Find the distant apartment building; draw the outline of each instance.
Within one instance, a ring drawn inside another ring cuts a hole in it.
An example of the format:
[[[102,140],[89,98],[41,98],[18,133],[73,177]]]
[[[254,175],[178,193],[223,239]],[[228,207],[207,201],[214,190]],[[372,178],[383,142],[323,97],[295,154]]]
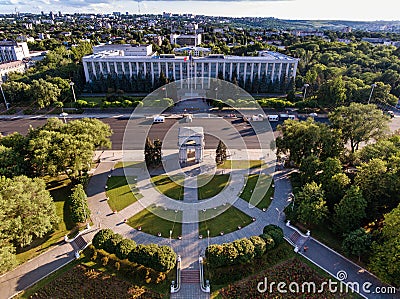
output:
[[[202,35],[200,34],[194,34],[190,35],[186,34],[171,34],[170,37],[170,42],[171,44],[175,44],[183,46],[198,46],[202,41]]]
[[[366,37],[362,38],[362,41],[367,42],[374,45],[384,45],[388,46],[392,45],[398,47],[400,46],[400,41],[393,41],[386,38],[369,38]]]
[[[241,82],[245,85],[252,82],[256,79],[271,83],[288,82],[295,79],[297,69],[298,59],[287,56],[280,53],[269,51],[260,51],[258,56],[247,57],[245,56],[230,56],[219,54],[209,54],[210,50],[206,48],[188,48],[186,53],[190,55],[160,54],[154,53],[150,45],[133,46],[131,45],[105,45],[93,47],[93,54],[82,58],[85,76],[87,82],[92,82],[100,78],[105,78],[109,76],[144,78],[148,78],[152,84],[163,74],[167,78],[177,80],[182,80],[190,78],[222,78],[228,81],[237,80]]]
[[[213,31],[214,34],[218,33],[223,34],[224,32],[224,28],[214,28]]]
[[[319,31],[307,31],[297,30],[293,30],[291,33],[296,36],[300,37],[311,36],[324,37],[324,33]]]
[[[93,54],[103,53],[108,54],[106,53],[111,53],[117,51],[119,51],[121,55],[126,56],[151,56],[153,53],[152,46],[150,45],[145,45],[125,44],[107,44],[103,45],[93,46]]]
[[[24,58],[29,56],[29,50],[26,42],[17,43],[16,41],[0,41],[0,62],[8,62],[20,60],[20,61]]]
[[[25,72],[26,66],[26,64],[22,61],[14,61],[10,62],[0,63],[0,80],[1,82],[5,82],[7,80],[8,76],[9,73],[13,73],[16,72],[21,73]]]

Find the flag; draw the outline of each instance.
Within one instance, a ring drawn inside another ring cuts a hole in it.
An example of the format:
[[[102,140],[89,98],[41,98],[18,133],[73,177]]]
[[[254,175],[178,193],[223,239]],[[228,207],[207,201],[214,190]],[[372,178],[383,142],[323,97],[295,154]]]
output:
[[[186,62],[188,58],[186,55],[184,58],[184,62]]]

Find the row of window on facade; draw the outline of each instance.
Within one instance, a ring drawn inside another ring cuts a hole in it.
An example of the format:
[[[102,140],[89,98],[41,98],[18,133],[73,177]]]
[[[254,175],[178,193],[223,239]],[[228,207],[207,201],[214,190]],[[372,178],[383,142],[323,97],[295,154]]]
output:
[[[150,73],[153,79],[161,75],[161,71],[166,77],[178,80],[193,77],[211,77],[216,78],[222,75],[224,79],[232,80],[235,73],[237,78],[240,76],[254,78],[256,75],[261,78],[265,76],[273,81],[278,80],[283,77],[290,78],[295,76],[295,63],[206,63],[208,62],[190,64],[188,63],[172,63],[160,62],[156,63],[144,62],[106,62],[85,62],[85,67],[89,76],[88,81],[97,77],[101,74],[106,75],[110,74],[125,75],[129,76]]]

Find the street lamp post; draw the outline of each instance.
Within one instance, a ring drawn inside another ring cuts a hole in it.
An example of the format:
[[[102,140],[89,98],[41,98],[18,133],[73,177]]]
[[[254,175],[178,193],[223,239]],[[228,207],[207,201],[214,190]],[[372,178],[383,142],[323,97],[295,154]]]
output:
[[[370,101],[372,97],[373,93],[375,87],[377,87],[377,83],[376,85],[375,83],[371,85],[371,90],[368,101],[368,104],[370,104]]]
[[[307,89],[309,86],[310,85],[306,83],[305,85],[304,83],[304,88],[303,101],[305,100],[306,96]]]
[[[70,84],[72,90],[74,102],[76,102],[76,97],[74,89],[74,82],[71,81]]]
[[[290,195],[292,199],[292,212],[294,210],[295,200],[295,195],[292,193],[290,193]]]
[[[172,236],[172,230],[170,230],[169,233],[169,242],[171,246],[171,244],[172,240],[171,242]]]
[[[6,110],[8,110],[8,104],[6,100],[5,95],[2,88],[2,83],[3,83],[1,79],[0,82],[0,88],[2,96],[3,97]]]
[[[206,247],[209,247],[210,233],[209,229],[208,231],[207,229],[207,242],[208,246]]]

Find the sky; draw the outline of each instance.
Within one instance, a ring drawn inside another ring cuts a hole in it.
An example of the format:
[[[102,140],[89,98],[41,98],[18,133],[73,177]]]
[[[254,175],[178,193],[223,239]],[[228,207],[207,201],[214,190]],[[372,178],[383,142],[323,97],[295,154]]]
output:
[[[247,0],[231,1],[210,1],[200,0],[178,1],[141,1],[113,0],[0,0],[0,13],[11,13],[15,11],[39,13],[43,10],[46,14],[50,11],[66,13],[84,12],[91,13],[112,13],[113,11],[128,12],[132,14],[139,13],[159,14],[163,12],[182,13],[190,13],[194,14],[241,17],[247,16],[268,17],[274,17],[283,19],[316,20],[348,20],[363,21],[386,20],[400,20],[396,3],[399,0],[382,0],[378,1],[366,0],[277,0],[251,1]]]

